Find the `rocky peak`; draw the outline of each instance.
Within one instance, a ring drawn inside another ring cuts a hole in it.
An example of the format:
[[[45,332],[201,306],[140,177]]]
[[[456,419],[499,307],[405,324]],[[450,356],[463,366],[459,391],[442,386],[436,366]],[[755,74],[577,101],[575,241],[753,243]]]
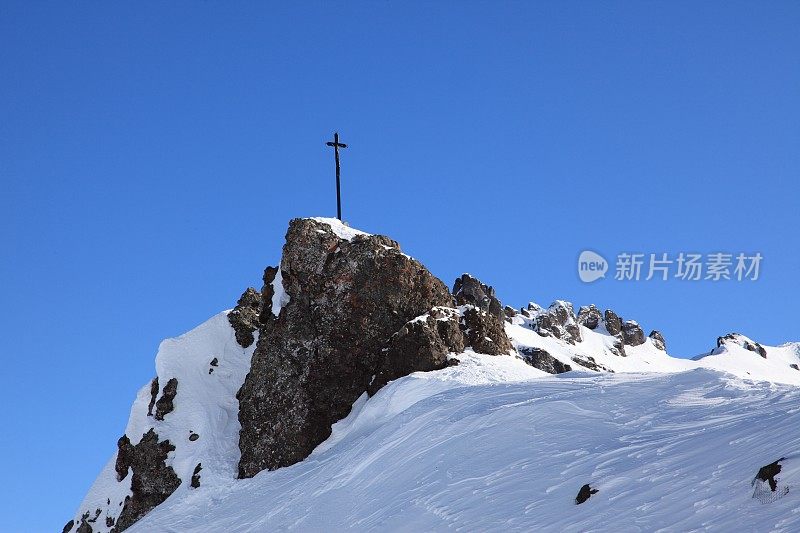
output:
[[[766,349],[759,343],[739,333],[731,333],[717,338],[717,348],[711,352],[714,353],[719,353],[724,350],[724,347],[729,344],[737,345],[755,353],[766,359],[767,355]]]
[[[339,222],[326,219],[295,219],[290,222],[279,270],[274,279],[271,307],[274,318],[262,321],[250,371],[238,394],[241,426],[239,474],[249,478],[264,469],[273,469],[299,462],[330,435],[332,424],[347,415],[354,401],[369,388],[374,376],[382,373],[386,380],[415,367],[412,360],[389,365],[385,360],[386,354],[399,354],[403,345],[431,342],[437,347],[426,361],[427,369],[446,363],[436,342],[426,337],[423,326],[404,326],[436,307],[453,307],[453,298],[446,286],[417,261],[402,253],[398,244],[389,238],[351,230]],[[445,329],[435,328],[438,336],[453,337]]]
[[[487,312],[495,316],[499,319],[503,318],[502,306],[496,296],[493,287],[484,284],[469,274],[465,273],[460,277],[456,279],[453,288],[453,294],[456,300],[456,305],[471,305],[482,311]]]

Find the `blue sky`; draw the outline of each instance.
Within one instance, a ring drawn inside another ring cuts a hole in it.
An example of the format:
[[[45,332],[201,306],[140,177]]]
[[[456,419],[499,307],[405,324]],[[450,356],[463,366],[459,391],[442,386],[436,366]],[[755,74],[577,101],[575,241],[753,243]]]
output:
[[[276,264],[289,218],[335,214],[332,153],[323,145],[336,129],[350,146],[343,154],[344,216],[355,227],[392,236],[447,283],[466,270],[495,286],[503,302],[519,307],[532,300],[545,305],[557,298],[609,307],[651,329],[663,330],[671,354],[691,357],[713,347],[717,336],[737,330],[770,345],[800,339],[796,308],[799,299],[798,202],[800,198],[800,6],[793,2],[428,2],[409,5],[391,2],[221,3],[118,4],[5,2],[0,8],[0,277],[3,285],[0,321],[4,374],[0,469],[7,495],[0,500],[1,531],[55,531],[68,520],[122,434],[135,392],[154,375],[153,359],[160,339],[180,334],[233,304],[246,286],[259,286],[264,266]],[[577,256],[589,248],[612,260],[617,253],[759,252],[764,256],[758,281],[614,281],[613,275],[588,285],[577,279]]]

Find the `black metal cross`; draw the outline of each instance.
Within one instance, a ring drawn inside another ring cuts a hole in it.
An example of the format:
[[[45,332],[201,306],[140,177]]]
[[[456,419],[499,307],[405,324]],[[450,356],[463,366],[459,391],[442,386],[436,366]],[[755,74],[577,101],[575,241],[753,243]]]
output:
[[[342,221],[341,210],[340,183],[340,169],[339,148],[347,148],[347,145],[339,142],[339,137],[338,132],[334,132],[334,141],[325,143],[328,146],[334,147],[335,154],[336,176],[337,211],[337,218]]]

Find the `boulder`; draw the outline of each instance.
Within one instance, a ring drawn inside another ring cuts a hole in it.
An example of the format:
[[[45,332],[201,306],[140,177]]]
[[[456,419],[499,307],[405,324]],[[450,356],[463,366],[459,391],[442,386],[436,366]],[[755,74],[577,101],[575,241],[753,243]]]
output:
[[[624,344],[631,346],[639,346],[645,342],[645,335],[638,323],[632,320],[628,320],[623,323],[621,327],[621,333]]]
[[[548,373],[553,374],[557,374],[570,371],[572,370],[571,365],[563,363],[554,357],[544,349],[533,347],[519,347],[518,352],[524,361],[531,366]]]
[[[239,392],[240,450],[239,477],[250,477],[263,470],[291,465],[303,459],[331,434],[331,425],[348,414],[353,403],[369,386],[375,376],[385,369],[384,379],[405,364],[388,364],[384,355],[389,350],[390,339],[410,321],[436,307],[453,307],[454,301],[446,286],[417,261],[402,253],[397,243],[386,237],[359,233],[331,223],[309,219],[291,220],[280,265],[280,281],[288,299],[275,318],[273,313],[261,312],[261,326],[250,370]],[[500,317],[501,308],[492,304],[492,292],[462,277],[459,293],[463,301],[471,299]],[[271,271],[265,274],[264,307],[271,303],[270,288],[279,278]],[[432,350],[418,359],[427,363],[441,361],[440,354]],[[401,342],[413,344],[423,331],[409,332]]]
[[[581,504],[588,500],[592,495],[598,492],[598,489],[591,488],[589,484],[584,484],[579,490],[578,494],[575,499],[575,504]]]

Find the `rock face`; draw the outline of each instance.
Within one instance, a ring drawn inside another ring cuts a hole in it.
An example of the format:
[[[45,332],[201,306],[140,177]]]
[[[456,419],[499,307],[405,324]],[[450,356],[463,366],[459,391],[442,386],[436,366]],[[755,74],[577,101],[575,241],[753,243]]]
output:
[[[551,336],[565,341],[571,344],[575,344],[582,341],[580,330],[577,319],[574,313],[571,303],[558,300],[551,304],[547,310],[539,310],[535,316],[535,329],[541,336]]]
[[[172,467],[165,464],[169,452],[176,448],[167,440],[159,442],[158,435],[151,428],[137,444],[133,446],[126,435],[119,439],[117,460],[115,466],[119,481],[128,475],[129,468],[133,472],[131,486],[132,496],[126,498],[123,508],[113,531],[122,532],[152,509],[161,503],[178,488],[181,482]]]
[[[452,352],[463,352],[465,340],[461,329],[458,311],[454,308],[436,307],[426,314],[409,321],[396,333],[391,338],[379,371],[369,387],[369,395],[373,394],[388,382],[416,371],[427,371],[441,369],[448,365],[447,355]]]
[[[602,316],[598,308],[593,304],[580,307],[577,319],[578,323],[592,330],[596,329],[602,319]]]
[[[254,342],[254,333],[259,327],[259,318],[262,299],[261,295],[253,288],[248,288],[242,295],[238,301],[236,306],[228,315],[228,319],[235,332],[236,340],[242,347],[247,348]]]
[[[295,219],[290,223],[279,271],[270,284],[265,273],[264,308],[278,298],[268,290],[280,279],[286,298],[276,317],[265,309],[260,316],[261,327],[249,374],[238,394],[241,429],[239,446],[242,454],[239,466],[240,477],[250,477],[262,470],[291,465],[307,457],[313,449],[330,435],[332,424],[347,415],[353,402],[365,391],[382,366],[391,375],[381,356],[384,348],[391,349],[390,339],[410,321],[437,307],[452,307],[453,299],[446,286],[419,263],[400,252],[398,244],[387,237],[362,234],[340,236],[329,224],[309,219]],[[407,333],[394,340],[395,344],[420,345],[427,332],[411,327]],[[432,349],[421,358],[441,362],[440,351]],[[491,298],[485,293],[479,303],[492,309]],[[462,293],[478,300],[480,294],[463,289]]]
[[[604,313],[604,323],[605,327],[609,334],[613,335],[617,335],[621,333],[622,322],[619,316],[613,311],[607,308]]]
[[[656,330],[652,330],[648,336],[656,347],[660,350],[666,351],[666,343],[664,338],[660,331]]]
[[[631,346],[639,346],[645,342],[645,336],[643,330],[636,321],[628,320],[622,324],[621,331],[624,344]]]
[[[567,372],[573,370],[569,364],[565,364],[553,357],[550,353],[543,349],[534,347],[521,347],[518,351],[523,360],[528,364],[538,369],[551,374],[557,374]]]
[[[466,273],[456,280],[453,287],[453,294],[456,300],[457,305],[471,305],[500,319],[504,316],[500,302],[496,297],[495,292],[493,288],[482,283],[477,279]]]

